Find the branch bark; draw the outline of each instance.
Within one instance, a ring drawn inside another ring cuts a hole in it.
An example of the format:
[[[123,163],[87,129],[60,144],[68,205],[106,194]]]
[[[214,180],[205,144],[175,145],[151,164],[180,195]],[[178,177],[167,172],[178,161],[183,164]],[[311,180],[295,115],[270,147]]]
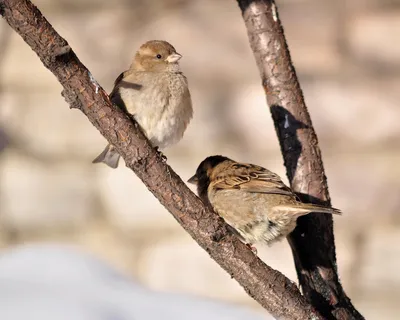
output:
[[[320,150],[318,146],[318,142],[291,59],[275,2],[271,0],[237,0],[248,31],[249,40],[259,69],[266,95],[279,140],[289,180],[292,188],[304,202],[311,202],[330,205],[330,198]],[[363,319],[362,315],[356,310],[342,288],[337,272],[332,215],[309,214],[298,219],[298,226],[288,238],[293,254],[299,280],[303,293],[310,303],[327,319]]]
[[[246,292],[274,316],[280,319],[323,319],[313,308],[300,293],[297,286],[279,272],[272,269],[255,256],[243,243],[230,233],[222,219],[204,205],[199,198],[192,193],[173,170],[165,164],[135,123],[119,109],[113,107],[106,93],[95,80],[91,74],[79,60],[66,41],[57,33],[34,5],[29,0],[0,0],[0,12],[11,26],[37,54],[43,63],[57,78],[64,88],[62,94],[71,107],[80,109],[107,140],[114,145],[124,159],[127,166],[132,169],[154,195],[204,250],[244,288]]]

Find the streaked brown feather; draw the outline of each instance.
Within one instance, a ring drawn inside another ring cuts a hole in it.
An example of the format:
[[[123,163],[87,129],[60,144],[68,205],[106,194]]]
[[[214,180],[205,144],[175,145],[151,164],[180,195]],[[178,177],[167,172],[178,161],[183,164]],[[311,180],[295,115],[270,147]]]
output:
[[[247,192],[271,194],[290,195],[294,196],[294,195],[290,188],[284,184],[278,175],[262,167],[254,165],[241,163],[235,163],[227,167],[218,175],[212,180],[211,184],[214,189],[239,189]],[[229,175],[225,174],[229,171]]]

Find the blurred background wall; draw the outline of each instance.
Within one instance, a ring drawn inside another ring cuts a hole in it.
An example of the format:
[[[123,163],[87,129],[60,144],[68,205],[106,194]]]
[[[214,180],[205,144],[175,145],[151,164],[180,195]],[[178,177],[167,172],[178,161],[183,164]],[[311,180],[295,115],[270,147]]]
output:
[[[116,171],[101,165],[92,165],[91,160],[104,148],[105,140],[78,110],[70,110],[60,94],[62,88],[27,45],[4,22],[0,21],[0,185],[0,245],[4,248],[31,242],[58,242],[75,244],[93,253],[151,288],[192,294],[258,307],[256,303],[189,237],[172,217],[122,163]],[[334,206],[343,209],[344,215],[335,219],[338,266],[344,287],[356,306],[369,319],[398,319],[400,291],[400,166],[400,4],[399,0],[286,0],[277,2],[291,52],[319,140]],[[36,0],[35,3],[60,34],[65,37],[78,56],[104,88],[110,93],[114,79],[128,67],[137,47],[148,39],[164,39],[172,43],[183,56],[182,68],[189,80],[196,115],[183,140],[176,146],[165,151],[171,165],[185,181],[193,174],[199,162],[210,154],[223,154],[238,160],[260,164],[278,173],[287,181],[278,143],[239,9],[234,0],[113,0]],[[259,255],[263,260],[297,282],[289,245],[284,241],[270,248],[258,246]]]

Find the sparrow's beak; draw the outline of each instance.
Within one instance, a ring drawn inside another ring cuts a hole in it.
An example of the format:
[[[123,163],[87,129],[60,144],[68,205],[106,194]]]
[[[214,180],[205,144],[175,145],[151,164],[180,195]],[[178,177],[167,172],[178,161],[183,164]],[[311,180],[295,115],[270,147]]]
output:
[[[187,182],[192,184],[197,185],[198,181],[198,179],[196,175],[195,175],[191,177]]]
[[[175,63],[181,59],[182,57],[183,56],[178,53],[174,53],[170,55],[166,58],[166,61],[169,63]]]

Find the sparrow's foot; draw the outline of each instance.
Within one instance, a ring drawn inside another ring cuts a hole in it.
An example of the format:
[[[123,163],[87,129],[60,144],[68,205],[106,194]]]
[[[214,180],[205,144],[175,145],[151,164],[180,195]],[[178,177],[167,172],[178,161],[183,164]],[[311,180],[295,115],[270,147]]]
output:
[[[257,255],[257,251],[256,247],[252,246],[254,245],[250,243],[246,243],[246,246],[250,249],[251,249],[254,254]]]
[[[167,157],[160,151],[158,146],[156,146],[155,149],[158,154],[162,159],[162,160],[165,164],[167,161]]]

